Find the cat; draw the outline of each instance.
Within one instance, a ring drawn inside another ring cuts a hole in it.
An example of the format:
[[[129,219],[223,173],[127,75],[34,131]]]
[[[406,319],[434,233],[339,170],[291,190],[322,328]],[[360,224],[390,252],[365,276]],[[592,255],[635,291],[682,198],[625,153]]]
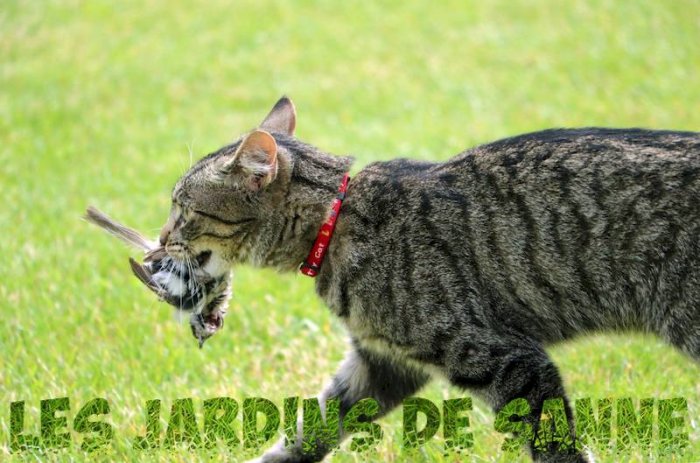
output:
[[[318,396],[322,407],[329,398],[339,399],[341,417],[358,399],[374,397],[383,415],[412,395],[436,375],[486,401],[496,412],[515,398],[526,398],[532,412],[523,419],[537,431],[543,400],[563,397],[572,441],[576,430],[559,373],[545,347],[588,332],[637,330],[655,333],[698,363],[700,356],[700,133],[690,132],[592,128],[547,130],[509,138],[470,149],[441,164],[403,159],[371,163],[351,178],[344,195],[337,192],[353,162],[351,157],[329,155],[295,138],[296,112],[290,99],[282,97],[257,129],[199,161],[174,185],[171,214],[159,238],[170,257],[195,259],[206,253],[213,277],[224,275],[234,264],[245,263],[288,271],[314,266],[316,292],[348,329],[353,345],[327,388]],[[259,459],[264,462],[320,461],[331,449],[319,444],[309,452],[300,437],[287,448],[281,440]],[[544,447],[529,443],[529,452],[535,461],[580,462],[588,460],[579,448],[552,443]],[[307,259],[332,206],[342,201],[324,258],[312,266]]]

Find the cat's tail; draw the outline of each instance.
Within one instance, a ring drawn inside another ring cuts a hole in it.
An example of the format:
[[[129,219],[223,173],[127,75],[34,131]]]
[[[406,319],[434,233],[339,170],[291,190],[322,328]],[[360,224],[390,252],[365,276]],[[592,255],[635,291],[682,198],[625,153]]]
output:
[[[128,244],[144,251],[148,252],[153,250],[158,247],[157,243],[146,238],[138,232],[114,220],[93,206],[88,206],[84,219],[93,224],[99,227]]]

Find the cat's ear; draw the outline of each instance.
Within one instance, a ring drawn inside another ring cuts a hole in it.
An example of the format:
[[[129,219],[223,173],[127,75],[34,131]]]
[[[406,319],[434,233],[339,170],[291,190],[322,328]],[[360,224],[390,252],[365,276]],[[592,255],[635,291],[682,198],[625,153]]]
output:
[[[293,137],[296,124],[296,113],[295,108],[291,100],[284,95],[275,105],[260,125],[259,128],[270,132],[281,133]]]
[[[277,159],[277,145],[275,139],[266,131],[258,129],[245,136],[232,158],[225,163],[222,169],[222,174],[233,177],[237,177],[250,191],[257,191],[269,185],[276,177],[278,168]]]

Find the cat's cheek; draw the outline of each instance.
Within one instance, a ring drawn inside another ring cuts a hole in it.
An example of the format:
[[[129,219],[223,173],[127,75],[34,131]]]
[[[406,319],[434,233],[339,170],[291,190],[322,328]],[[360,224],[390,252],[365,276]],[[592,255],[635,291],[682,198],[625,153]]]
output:
[[[206,263],[203,268],[206,273],[212,277],[216,278],[226,274],[230,271],[231,265],[227,261],[222,258],[220,254],[213,252],[211,256]]]

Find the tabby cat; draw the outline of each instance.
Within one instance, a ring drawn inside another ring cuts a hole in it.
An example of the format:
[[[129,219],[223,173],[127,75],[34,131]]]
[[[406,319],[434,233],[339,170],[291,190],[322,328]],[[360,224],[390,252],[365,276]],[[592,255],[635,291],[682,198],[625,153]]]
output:
[[[687,132],[589,128],[548,130],[509,138],[468,150],[442,164],[401,159],[372,163],[351,178],[326,255],[316,279],[316,292],[351,333],[352,347],[329,386],[318,396],[322,405],[328,398],[339,398],[342,416],[359,399],[373,397],[385,414],[437,375],[481,398],[497,411],[515,398],[526,398],[532,412],[524,419],[537,429],[544,399],[566,397],[561,378],[545,347],[587,332],[637,330],[656,334],[700,362],[700,133]],[[215,279],[240,262],[295,272],[308,256],[353,159],[326,154],[294,137],[295,111],[291,100],[282,97],[258,129],[202,159],[177,182],[172,194],[172,213],[159,238],[172,258],[198,260]],[[298,439],[287,448],[280,442],[260,458],[263,462],[319,461],[330,449],[320,445],[309,454]],[[530,451],[535,461],[580,462],[587,459],[578,449],[554,444],[543,447],[530,444]],[[568,404],[566,410],[573,439],[573,416]]]

